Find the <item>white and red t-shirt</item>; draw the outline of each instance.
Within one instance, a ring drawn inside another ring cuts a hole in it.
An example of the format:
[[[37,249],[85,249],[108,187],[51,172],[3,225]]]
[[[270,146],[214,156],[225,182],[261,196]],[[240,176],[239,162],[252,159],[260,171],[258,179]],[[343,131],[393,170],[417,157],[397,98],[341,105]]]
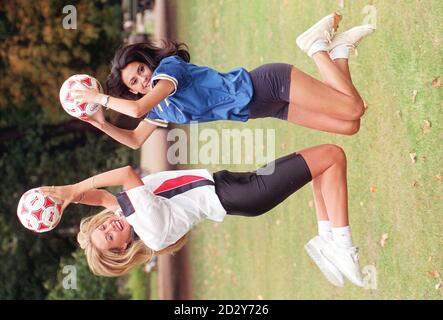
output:
[[[163,249],[174,243],[191,230],[193,226],[206,218],[212,220],[222,222],[226,213],[215,191],[214,180],[211,173],[203,168],[194,170],[187,170],[165,171],[148,175],[142,179],[145,185],[128,190],[117,195],[118,202],[129,224],[133,227],[134,231],[147,246],[156,251]]]

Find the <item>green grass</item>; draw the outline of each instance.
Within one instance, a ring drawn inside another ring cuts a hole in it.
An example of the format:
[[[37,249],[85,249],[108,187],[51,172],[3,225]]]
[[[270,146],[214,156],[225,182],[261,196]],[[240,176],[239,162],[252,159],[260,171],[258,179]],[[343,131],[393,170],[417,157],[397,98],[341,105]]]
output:
[[[342,289],[334,288],[327,283],[303,250],[303,245],[317,232],[311,189],[306,187],[269,213],[255,219],[227,217],[221,225],[207,221],[195,228],[190,241],[194,295],[200,299],[442,299],[442,290],[434,288],[441,279],[430,276],[433,271],[443,272],[443,184],[437,174],[443,175],[443,88],[432,88],[431,81],[438,76],[443,76],[442,30],[443,1],[410,1],[370,1],[377,9],[377,32],[360,45],[358,57],[351,58],[350,64],[354,82],[369,106],[359,133],[349,137],[318,132],[276,120],[254,120],[247,123],[221,122],[200,125],[200,129],[209,128],[217,129],[228,128],[276,129],[276,157],[320,143],[336,143],[344,148],[348,157],[349,209],[354,241],[360,248],[361,265],[375,265],[378,273],[378,289],[363,290],[349,284]],[[224,71],[240,66],[250,69],[269,62],[293,63],[299,68],[318,77],[315,64],[295,46],[295,37],[321,17],[338,8],[338,1],[240,0],[186,0],[176,1],[178,36],[190,46],[192,62]],[[341,31],[363,22],[362,10],[368,1],[345,1]],[[243,164],[230,166],[212,165],[208,169],[251,170],[256,166]],[[385,232],[390,236],[382,248],[379,242]],[[431,122],[431,129],[424,132],[423,127],[425,119]],[[417,162],[411,162],[410,153],[417,153]],[[417,89],[415,103],[412,97]],[[373,185],[377,192],[370,192]]]
[[[158,280],[157,272],[153,272],[147,273],[143,270],[143,266],[141,265],[132,270],[128,275],[125,285],[125,289],[129,294],[131,300],[159,300],[158,289]]]

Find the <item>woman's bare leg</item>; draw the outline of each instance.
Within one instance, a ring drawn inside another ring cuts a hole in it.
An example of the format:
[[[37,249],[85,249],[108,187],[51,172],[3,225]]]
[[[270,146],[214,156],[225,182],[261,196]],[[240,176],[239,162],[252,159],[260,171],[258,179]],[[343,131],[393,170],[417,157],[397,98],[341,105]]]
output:
[[[364,286],[363,279],[358,260],[357,250],[352,241],[351,230],[349,226],[348,211],[348,202],[346,168],[346,157],[344,152],[340,147],[333,145],[322,145],[305,149],[299,152],[303,157],[309,168],[314,181],[320,184],[320,193],[316,193],[321,203],[321,194],[323,197],[325,209],[331,222],[332,241],[327,240],[322,242],[315,241],[316,237],[308,242],[309,248],[308,253],[317,251],[320,254],[315,257],[325,257],[319,260],[312,256],[324,274],[328,274],[327,270],[333,273],[333,269],[325,265],[324,261],[330,262],[337,269],[347,278],[356,285],[362,287]],[[323,212],[317,212],[318,219],[323,218]],[[319,220],[319,226],[324,221]],[[318,239],[328,239],[322,236]]]
[[[322,131],[347,135],[352,135],[358,132],[360,127],[360,119],[354,120],[343,120],[335,118],[329,115],[315,112],[305,108],[299,107],[298,105],[290,104],[288,115],[288,121],[305,127]],[[350,84],[353,91],[355,91],[355,95],[360,97],[352,82],[348,64],[348,59],[337,59],[333,61],[337,68],[343,75]],[[323,79],[326,84],[327,80]]]
[[[317,219],[318,235],[325,239],[332,240],[333,238],[333,234],[331,222],[329,218],[326,206],[321,189],[321,182],[322,174],[312,180],[312,187],[314,198],[315,207]]]
[[[311,77],[300,70],[294,67],[291,74],[290,103],[317,113],[325,114],[337,119],[346,120],[358,120],[364,114],[364,106],[360,97],[341,92],[318,80]],[[349,92],[353,92],[349,88]],[[338,70],[337,72],[341,74]]]
[[[299,125],[304,127],[321,131],[340,134],[347,135],[352,135],[358,132],[360,127],[360,120],[343,120],[337,119],[327,115],[300,108],[298,106],[290,104],[289,107],[288,117],[288,121]]]
[[[312,57],[317,66],[321,76],[324,82],[331,87],[351,97],[361,98],[353,84],[349,71],[348,63],[348,59],[336,59],[335,61],[331,60],[329,53],[325,51],[319,51]]]
[[[346,157],[344,152],[340,147],[333,145],[321,145],[302,150],[299,152],[303,157],[309,167],[313,180],[321,176],[320,188],[327,214],[332,223],[332,227],[341,227],[349,225],[348,214],[348,195],[347,191],[346,164]]]
[[[319,221],[329,221],[329,218],[324,200],[321,190],[321,175],[312,180],[312,187],[316,212],[318,222]]]
[[[324,201],[323,195],[321,189],[321,182],[322,174],[312,180],[312,186],[317,217],[317,221],[324,221],[329,219]],[[354,89],[356,94],[359,95],[352,83],[351,75],[349,69],[348,59],[337,59],[332,60],[339,70],[351,84]],[[325,119],[325,120],[341,122],[342,128],[350,130],[347,132],[357,132],[360,125],[360,120],[352,121],[348,121],[333,119]]]
[[[348,81],[350,85],[350,89],[354,92],[354,96],[358,96],[361,100],[361,97],[359,93],[355,87],[352,81],[352,78],[350,72],[349,66],[348,59],[342,58],[337,58],[339,59],[332,60],[334,64],[337,68],[344,76],[346,81]],[[325,78],[322,79],[326,82],[329,81]]]
[[[364,107],[362,99],[353,85],[350,76],[346,76],[331,59],[328,52],[324,51],[319,51],[312,56],[325,83],[323,83],[298,69],[293,67],[291,74],[290,103],[302,108],[315,112],[325,114],[341,120],[357,120],[364,114]]]

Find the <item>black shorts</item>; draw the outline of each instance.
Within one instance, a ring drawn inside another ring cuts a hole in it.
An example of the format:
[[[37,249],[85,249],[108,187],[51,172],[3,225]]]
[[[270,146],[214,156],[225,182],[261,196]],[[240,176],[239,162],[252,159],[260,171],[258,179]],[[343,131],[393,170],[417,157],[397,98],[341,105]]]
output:
[[[270,210],[276,206],[299,189],[312,180],[311,172],[301,154],[294,153],[275,160],[275,165],[273,173],[269,175],[258,175],[257,171],[251,172],[232,172],[224,170],[213,173],[215,184],[215,190],[221,202],[227,213],[232,215],[257,216]]]
[[[271,117],[287,120],[290,92],[291,73],[292,65],[281,63],[274,63],[272,64],[265,64],[249,72],[252,80],[254,93],[251,101],[248,106],[250,114],[249,119]]]

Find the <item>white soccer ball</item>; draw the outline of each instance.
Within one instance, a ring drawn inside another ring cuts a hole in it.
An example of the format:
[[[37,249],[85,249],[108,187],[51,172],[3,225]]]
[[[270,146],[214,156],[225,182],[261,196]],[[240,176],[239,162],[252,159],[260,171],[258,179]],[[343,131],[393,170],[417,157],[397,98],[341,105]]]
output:
[[[44,195],[37,187],[33,189],[29,190],[22,195],[17,208],[17,215],[22,225],[26,228],[34,232],[41,233],[49,231],[55,228],[61,220],[61,212],[62,202],[59,201],[49,196]]]
[[[92,115],[100,109],[100,104],[92,103],[82,103],[80,104],[75,102],[71,95],[71,90],[77,90],[92,89],[102,93],[103,91],[102,87],[98,80],[88,75],[82,74],[78,74],[70,77],[65,81],[61,87],[59,94],[60,101],[63,108],[70,115],[78,118],[87,115]]]

